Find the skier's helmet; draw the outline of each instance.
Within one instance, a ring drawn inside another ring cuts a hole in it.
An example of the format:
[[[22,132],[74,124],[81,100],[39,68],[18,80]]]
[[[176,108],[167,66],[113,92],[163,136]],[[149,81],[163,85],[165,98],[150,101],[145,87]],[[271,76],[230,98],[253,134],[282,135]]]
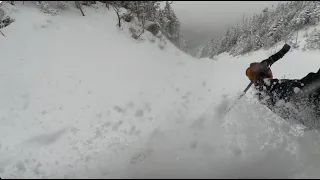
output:
[[[259,65],[259,63],[251,63],[249,68],[246,69],[246,76],[250,79],[248,80],[253,81],[255,82],[261,80],[263,78],[268,78],[272,79],[273,77],[272,71],[271,70],[269,66],[264,72],[260,72],[258,69]]]

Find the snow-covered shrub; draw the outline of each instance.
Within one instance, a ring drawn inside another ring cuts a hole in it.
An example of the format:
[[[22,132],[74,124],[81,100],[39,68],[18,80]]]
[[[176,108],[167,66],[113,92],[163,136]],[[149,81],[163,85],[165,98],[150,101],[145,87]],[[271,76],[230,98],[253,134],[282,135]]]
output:
[[[9,25],[10,24],[15,21],[15,20],[11,18],[8,16],[7,15],[4,19],[0,20],[0,29],[5,27]]]
[[[316,35],[318,31],[317,28],[314,28],[309,35],[310,37],[315,35],[315,33]]]
[[[69,4],[68,6],[67,2],[61,1],[57,1],[57,2],[56,6],[58,10],[63,11],[70,9],[69,8]]]
[[[293,49],[298,49],[300,47],[299,42],[297,43],[292,43],[291,45]]]
[[[124,13],[121,15],[121,19],[122,19],[127,22],[131,22],[134,18],[131,12],[131,11],[128,10],[128,12]]]
[[[151,32],[154,36],[158,34],[160,30],[160,28],[157,23],[151,21],[147,21],[145,24],[145,27],[144,27],[147,31]]]
[[[96,4],[96,2],[94,1],[82,1],[81,4],[86,6],[90,6],[94,4]]]
[[[37,1],[36,4],[37,6],[42,12],[47,13],[52,15],[56,15],[60,12],[68,9],[69,7],[67,3],[63,1]]]
[[[138,34],[136,29],[132,26],[129,27],[129,33],[130,31],[131,35],[134,39],[138,39]]]
[[[155,38],[151,38],[148,40],[152,43],[155,43]]]
[[[51,4],[45,1],[37,1],[36,4],[37,6],[40,10],[41,11],[45,13],[47,13],[52,15],[56,15],[57,13],[57,9],[51,8],[53,7],[49,5]]]
[[[320,32],[319,32],[315,34],[314,35],[309,37],[306,41],[305,47],[306,49],[315,50],[320,49]]]
[[[180,22],[173,9],[171,5],[174,1],[168,1],[163,4],[165,5],[161,7],[161,3],[164,1],[101,1],[102,3],[106,3],[106,6],[110,5],[114,8],[121,10],[117,13],[119,13],[120,19],[128,23],[132,23],[133,27],[129,30],[133,38],[141,40],[146,39],[145,35],[149,32],[154,36],[160,33],[164,36],[176,46],[181,50],[186,52],[187,47],[183,36],[180,31]],[[122,8],[125,11],[122,14]]]
[[[158,37],[160,41],[159,40],[158,46],[162,51],[164,49],[166,44],[166,40],[163,34],[161,33],[160,33],[156,35],[157,39]]]
[[[291,37],[291,38],[287,40],[287,43],[291,45],[292,49],[290,50],[294,49],[298,49],[299,47],[299,45],[300,41],[298,40],[297,42],[296,37]]]
[[[0,20],[1,20],[5,17],[6,13],[1,7],[0,9]]]

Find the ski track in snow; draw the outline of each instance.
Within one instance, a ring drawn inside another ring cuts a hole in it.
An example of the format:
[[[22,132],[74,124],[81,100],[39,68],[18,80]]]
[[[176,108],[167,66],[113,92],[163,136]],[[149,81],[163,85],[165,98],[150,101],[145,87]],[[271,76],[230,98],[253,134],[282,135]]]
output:
[[[216,61],[206,59],[196,60],[181,52],[168,42],[162,51],[155,44],[148,41],[137,43],[116,27],[117,17],[112,10],[84,7],[86,16],[82,17],[75,7],[56,16],[50,16],[39,11],[26,1],[25,5],[18,3],[14,6],[4,4],[16,21],[2,30],[7,37],[0,36],[1,65],[0,70],[0,161],[0,177],[5,178],[173,178],[310,178],[319,177],[318,168],[320,164],[318,133],[314,131],[304,132],[273,114],[253,99],[251,90],[240,100],[235,100],[248,82],[244,72],[250,62],[260,61],[268,57],[268,52],[261,50],[247,56],[232,57],[226,54],[219,55]],[[274,76],[279,77],[301,78],[311,71],[316,72],[320,64],[318,52],[295,51],[289,53],[273,67]],[[226,115],[226,109],[236,102],[233,109]],[[144,38],[149,39],[148,33]]]

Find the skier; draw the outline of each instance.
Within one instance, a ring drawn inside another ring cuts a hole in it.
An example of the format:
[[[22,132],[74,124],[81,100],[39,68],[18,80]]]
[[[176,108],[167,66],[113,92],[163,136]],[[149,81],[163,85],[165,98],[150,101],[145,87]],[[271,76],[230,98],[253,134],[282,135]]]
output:
[[[276,57],[271,57],[265,60],[260,63],[259,62],[251,63],[249,67],[246,71],[246,74],[249,80],[253,82],[259,102],[269,108],[273,112],[277,114],[284,119],[289,120],[294,120],[294,121],[304,125],[308,130],[319,128],[320,115],[320,70],[316,73],[311,72],[306,76],[301,79],[274,79],[272,72],[269,66],[262,68],[262,65],[271,59]],[[289,50],[290,46],[289,47],[285,47],[278,53],[272,56],[282,56],[276,58],[279,59]]]

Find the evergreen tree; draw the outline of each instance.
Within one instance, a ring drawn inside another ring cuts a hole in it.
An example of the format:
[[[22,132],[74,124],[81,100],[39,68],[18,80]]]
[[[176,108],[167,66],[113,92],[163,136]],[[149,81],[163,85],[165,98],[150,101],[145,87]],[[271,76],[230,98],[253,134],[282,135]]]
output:
[[[164,9],[159,11],[159,21],[158,21],[162,32],[172,43],[182,50],[185,50],[186,46],[185,41],[183,38],[183,37],[180,32],[180,22],[177,17],[169,1],[166,1],[166,3],[164,7]]]
[[[308,26],[316,24],[320,21],[320,1],[289,1],[291,2],[279,3],[274,9],[264,8],[261,13],[252,15],[252,18],[243,18],[241,23],[233,27],[226,29],[226,33],[222,36],[218,38],[213,38],[210,47],[207,42],[202,49],[203,53],[199,53],[203,56],[212,58],[216,55],[223,52],[228,52],[233,55],[239,55],[263,48],[270,48],[276,43],[283,40],[287,40],[290,36],[295,35],[295,31],[299,30]]]

